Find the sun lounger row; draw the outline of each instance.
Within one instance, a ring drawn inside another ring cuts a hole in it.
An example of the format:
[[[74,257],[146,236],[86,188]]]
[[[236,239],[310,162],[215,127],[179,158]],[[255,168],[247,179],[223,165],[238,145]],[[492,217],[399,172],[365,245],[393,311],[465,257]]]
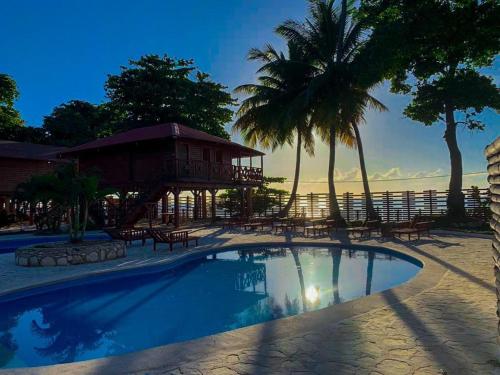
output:
[[[127,244],[131,244],[134,240],[141,240],[144,247],[146,239],[153,238],[153,250],[156,251],[158,243],[164,243],[169,244],[169,248],[172,252],[174,243],[182,243],[183,247],[188,247],[190,241],[195,243],[198,247],[199,237],[189,235],[189,231],[185,230],[181,230],[175,231],[167,229],[157,229],[135,228],[107,228],[103,230],[113,239],[122,240]]]
[[[323,218],[306,221],[304,217],[280,218],[262,218],[258,217],[247,219],[237,219],[226,220],[223,224],[223,228],[231,228],[240,227],[246,230],[254,230],[259,229],[264,230],[265,226],[271,227],[271,231],[275,233],[282,233],[290,231],[297,232],[297,228],[304,227],[303,233],[305,237],[328,234],[339,229],[340,225],[336,220]],[[409,222],[395,224],[394,228],[389,228],[385,232],[385,236],[389,235],[400,238],[404,235],[408,235],[409,241],[412,235],[417,235],[418,240],[423,233],[429,235],[433,222],[431,221],[419,221],[416,217],[413,221]],[[380,220],[366,220],[361,226],[347,227],[346,230],[349,235],[363,237],[369,237],[374,233],[382,234],[381,230],[382,224]]]

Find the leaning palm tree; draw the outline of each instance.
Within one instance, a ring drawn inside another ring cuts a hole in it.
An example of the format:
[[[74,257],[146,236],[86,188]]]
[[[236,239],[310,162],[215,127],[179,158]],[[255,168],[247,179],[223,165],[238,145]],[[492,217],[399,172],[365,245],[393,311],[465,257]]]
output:
[[[342,109],[341,112],[345,120],[349,122],[355,137],[355,146],[358,151],[363,186],[366,206],[366,215],[368,219],[375,219],[379,218],[379,214],[375,211],[369,185],[364,155],[363,146],[359,129],[359,125],[366,122],[364,114],[368,107],[379,111],[387,111],[387,107],[375,98],[364,88],[357,87],[350,90],[345,95],[341,105]]]
[[[308,107],[312,108],[311,124],[323,130],[330,147],[330,152],[328,172],[330,203],[330,216],[341,221],[340,209],[335,194],[335,185],[333,180],[335,164],[336,142],[339,139],[350,144],[355,140],[360,144],[360,137],[355,137],[357,128],[352,126],[352,104],[345,98],[351,98],[357,94],[366,99],[366,94],[375,85],[383,80],[383,76],[378,68],[372,70],[369,59],[370,55],[366,50],[370,51],[371,41],[366,33],[367,27],[363,21],[355,20],[353,16],[354,10],[352,1],[342,0],[341,8],[337,9],[334,5],[334,0],[310,0],[310,17],[303,23],[292,21],[287,21],[277,28],[277,32],[287,39],[299,45],[311,58],[319,73],[311,81],[304,95]],[[371,202],[369,192],[369,188],[364,188],[368,206]],[[363,186],[367,187],[367,180],[365,175]],[[365,72],[359,69],[364,68]],[[362,145],[360,151],[362,155]]]
[[[288,59],[284,54],[277,51],[271,46],[267,46],[264,50],[252,49],[249,54],[249,59],[259,61],[263,63],[259,70],[258,83],[242,85],[236,88],[236,92],[251,95],[243,101],[237,113],[238,117],[233,129],[242,133],[244,141],[251,146],[258,144],[265,148],[269,148],[273,150],[286,144],[292,145],[296,135],[296,160],[293,184],[289,199],[280,214],[287,215],[296,197],[299,179],[302,149],[304,148],[309,155],[314,155],[314,138],[307,108],[300,106],[297,97],[304,90],[312,76],[315,69],[307,60],[307,56],[303,52],[295,43],[288,43]]]

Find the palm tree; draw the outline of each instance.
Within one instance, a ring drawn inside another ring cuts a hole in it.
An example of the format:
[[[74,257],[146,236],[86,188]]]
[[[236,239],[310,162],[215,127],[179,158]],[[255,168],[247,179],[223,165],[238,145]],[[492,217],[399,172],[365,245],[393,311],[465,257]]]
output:
[[[363,185],[366,207],[366,214],[368,219],[376,219],[380,217],[374,208],[369,185],[364,155],[363,146],[359,129],[359,125],[366,122],[364,115],[367,108],[383,111],[387,110],[386,106],[368,93],[368,90],[361,88],[354,88],[346,94],[342,103],[342,108],[341,112],[345,118],[349,121],[355,137],[356,145],[358,152]]]
[[[356,119],[362,118],[364,108],[369,105],[381,108],[380,103],[367,94],[370,89],[384,79],[378,64],[371,69],[370,55],[372,44],[370,38],[366,35],[367,27],[363,21],[355,20],[352,16],[354,9],[352,3],[342,0],[340,11],[334,5],[334,0],[310,0],[310,17],[305,22],[287,21],[277,28],[278,33],[297,44],[311,57],[318,73],[311,81],[304,93],[305,105],[312,109],[311,124],[323,130],[324,138],[329,141],[330,151],[328,172],[330,203],[330,216],[342,221],[335,191],[334,176],[336,141],[340,140],[348,145],[357,144],[360,155],[365,193],[371,216],[375,214],[369,191],[362,146]],[[361,111],[356,113],[354,107]]]
[[[251,146],[259,145],[273,150],[286,144],[292,145],[296,135],[297,139],[296,148],[296,160],[293,184],[289,200],[280,214],[287,215],[296,197],[299,179],[302,147],[310,155],[314,155],[314,139],[307,109],[298,105],[297,96],[304,90],[312,76],[315,69],[301,49],[295,43],[288,43],[288,58],[269,45],[264,50],[252,49],[249,54],[249,59],[259,61],[263,63],[259,70],[258,83],[242,85],[236,88],[236,92],[248,94],[251,96],[244,100],[238,111],[238,117],[233,129],[241,132],[245,142]]]

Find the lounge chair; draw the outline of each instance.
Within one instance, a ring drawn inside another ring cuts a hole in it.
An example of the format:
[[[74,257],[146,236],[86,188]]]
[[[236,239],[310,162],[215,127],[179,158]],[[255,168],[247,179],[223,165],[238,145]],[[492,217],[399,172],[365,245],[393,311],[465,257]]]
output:
[[[426,233],[430,237],[430,230],[434,221],[423,221],[419,222],[415,219],[410,222],[400,223],[398,228],[392,229],[391,232],[392,236],[395,237],[401,238],[402,235],[408,235],[408,240],[411,240],[411,235],[416,234],[418,239],[420,239],[422,233]]]
[[[312,225],[304,227],[304,236],[308,237],[308,235],[312,232],[313,235],[319,234],[330,233],[333,229],[338,230],[338,223],[336,220],[332,219],[318,219],[311,221]]]
[[[168,231],[157,229],[149,229],[149,232],[153,239],[153,250],[156,251],[157,247],[157,243],[165,243],[169,244],[169,248],[172,252],[174,243],[181,243],[185,246],[187,246],[188,238],[188,230],[182,231]]]
[[[109,235],[112,239],[123,240],[127,244],[131,245],[133,241],[138,240],[142,240],[142,246],[144,246],[147,238],[151,237],[146,229],[140,228],[126,228],[122,229],[118,228],[106,228],[102,230]]]
[[[346,229],[349,235],[350,233],[354,234],[359,233],[361,238],[362,237],[367,233],[369,238],[370,237],[372,232],[380,232],[380,220],[366,220],[362,226],[349,228]]]

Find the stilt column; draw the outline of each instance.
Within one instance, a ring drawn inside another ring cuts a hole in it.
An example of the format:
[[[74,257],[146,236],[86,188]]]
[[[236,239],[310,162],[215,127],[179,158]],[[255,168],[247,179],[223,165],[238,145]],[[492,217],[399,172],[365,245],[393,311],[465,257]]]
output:
[[[177,188],[173,190],[174,200],[174,224],[175,228],[178,228],[180,224],[180,209],[179,204],[180,206],[179,197],[180,192]]]

